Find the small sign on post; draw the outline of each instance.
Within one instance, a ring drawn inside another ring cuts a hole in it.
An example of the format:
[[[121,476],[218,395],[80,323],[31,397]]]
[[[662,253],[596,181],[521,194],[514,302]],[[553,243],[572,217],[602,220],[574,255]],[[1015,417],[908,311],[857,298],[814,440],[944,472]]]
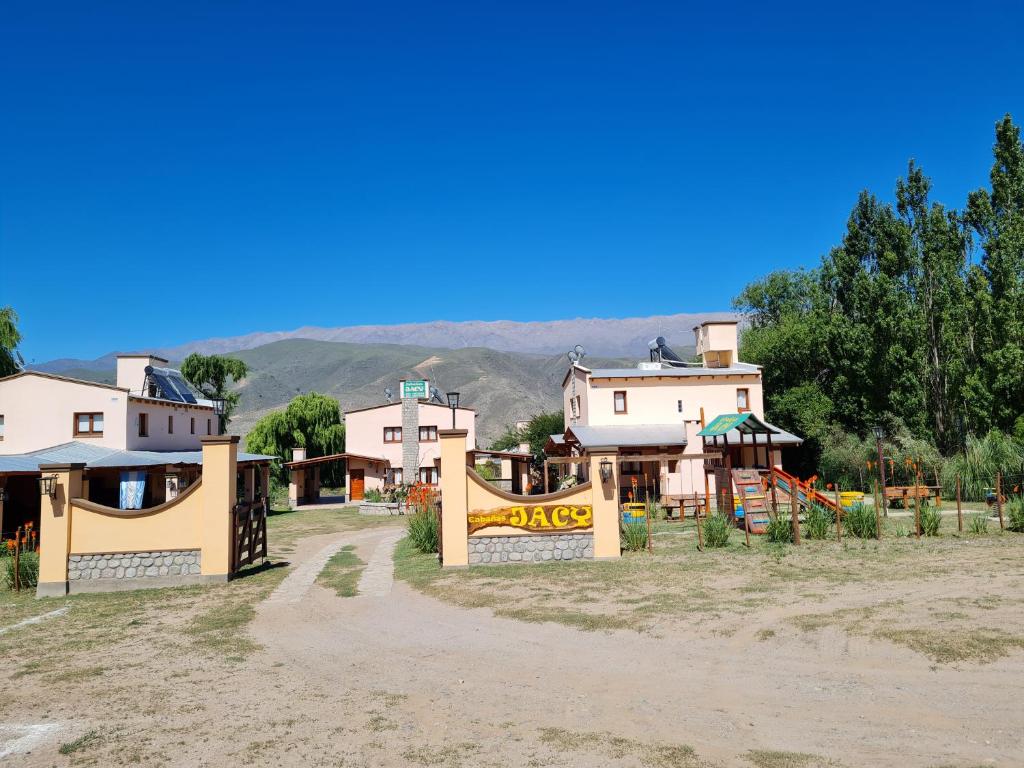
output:
[[[401,399],[425,399],[429,397],[429,382],[426,380],[402,380],[400,383],[400,395]]]

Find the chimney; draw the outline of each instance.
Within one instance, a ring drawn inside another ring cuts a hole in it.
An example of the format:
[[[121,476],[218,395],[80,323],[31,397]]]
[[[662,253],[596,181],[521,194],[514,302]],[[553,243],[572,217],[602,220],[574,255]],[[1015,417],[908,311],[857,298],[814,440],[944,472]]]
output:
[[[165,367],[169,364],[166,359],[150,354],[127,354],[116,356],[116,385],[121,388],[129,390],[132,394],[145,395],[143,390],[146,378],[145,370],[146,366]]]

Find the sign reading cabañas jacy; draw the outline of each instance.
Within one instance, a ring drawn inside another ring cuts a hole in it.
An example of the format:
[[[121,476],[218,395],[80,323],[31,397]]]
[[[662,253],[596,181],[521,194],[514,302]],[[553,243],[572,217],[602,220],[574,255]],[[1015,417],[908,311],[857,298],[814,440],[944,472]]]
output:
[[[517,506],[488,510],[477,510],[468,514],[468,534],[484,528],[498,526],[507,526],[529,531],[549,533],[593,528],[593,513],[591,505],[531,505],[527,506]]]

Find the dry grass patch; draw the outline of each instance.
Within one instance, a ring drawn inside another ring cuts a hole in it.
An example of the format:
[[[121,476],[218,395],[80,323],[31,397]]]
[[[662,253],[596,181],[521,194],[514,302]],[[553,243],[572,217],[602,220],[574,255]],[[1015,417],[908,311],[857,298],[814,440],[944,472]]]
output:
[[[818,755],[794,752],[770,750],[752,750],[745,753],[744,758],[757,768],[830,768],[839,764]]]
[[[541,742],[553,750],[559,752],[594,752],[602,758],[619,760],[630,758],[649,768],[697,768],[706,764],[697,757],[693,748],[687,745],[646,742],[643,738],[625,738],[606,733],[584,732],[572,731],[560,728],[542,728],[540,738]]]

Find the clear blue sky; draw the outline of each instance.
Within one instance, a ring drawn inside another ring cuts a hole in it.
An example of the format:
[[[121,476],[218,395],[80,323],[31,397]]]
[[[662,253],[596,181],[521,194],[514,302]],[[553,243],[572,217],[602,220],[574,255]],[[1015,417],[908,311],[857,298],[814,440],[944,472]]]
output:
[[[987,183],[994,122],[1007,111],[1024,120],[1021,4],[777,3],[307,3],[60,3],[8,0],[0,10],[0,298],[20,312],[26,358],[79,357],[260,330],[440,319],[549,319],[582,316],[623,316],[725,309],[744,283],[770,269],[814,264],[840,238],[849,209],[863,187],[887,197],[911,156],[934,178],[937,199],[959,207],[967,191]]]

